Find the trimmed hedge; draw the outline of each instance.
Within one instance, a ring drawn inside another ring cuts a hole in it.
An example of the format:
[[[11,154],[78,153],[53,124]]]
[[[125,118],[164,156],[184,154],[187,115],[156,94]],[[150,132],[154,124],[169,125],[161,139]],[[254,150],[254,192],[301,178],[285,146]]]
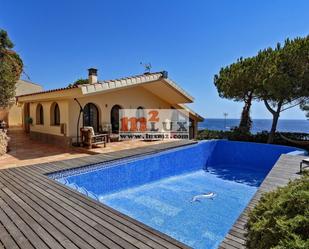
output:
[[[228,131],[210,130],[204,129],[206,130],[200,130],[198,133],[197,139],[199,140],[210,139],[226,139],[234,141],[242,141],[262,143],[267,143],[269,132],[265,131],[259,132],[255,134],[241,132],[237,129]],[[295,144],[283,139],[278,132],[277,134],[276,132],[274,140],[274,144],[290,146],[302,148],[306,150],[309,150],[309,146],[302,146]],[[309,134],[305,133],[283,132],[280,133],[283,135],[291,139],[296,140],[305,140],[305,139],[309,140]]]
[[[249,214],[249,220],[247,226],[248,231],[247,236],[247,248],[252,249],[309,249],[309,175],[305,174],[302,178],[289,183],[287,186],[279,188],[275,191],[264,194],[257,205]]]

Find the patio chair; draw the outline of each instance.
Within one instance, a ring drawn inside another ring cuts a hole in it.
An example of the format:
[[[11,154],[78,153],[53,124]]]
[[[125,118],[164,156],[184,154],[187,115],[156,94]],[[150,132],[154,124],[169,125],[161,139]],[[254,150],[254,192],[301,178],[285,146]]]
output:
[[[102,144],[106,147],[107,136],[109,135],[105,134],[95,134],[93,127],[89,126],[88,126],[80,129],[81,133],[81,138],[83,145],[90,149],[92,146]]]
[[[108,123],[103,123],[101,127],[100,125],[100,130],[99,130],[101,134],[105,134],[109,135],[107,137],[107,142],[115,142],[119,141],[119,134],[117,133],[113,133],[112,128],[112,124]]]
[[[300,173],[302,173],[304,168],[305,168],[309,167],[309,158],[307,158],[303,159],[300,163]],[[304,165],[306,166],[303,166]]]
[[[110,142],[110,136],[112,132],[112,125],[109,123],[103,123],[103,124],[99,126],[99,133],[102,134],[106,134],[107,136],[107,142]]]

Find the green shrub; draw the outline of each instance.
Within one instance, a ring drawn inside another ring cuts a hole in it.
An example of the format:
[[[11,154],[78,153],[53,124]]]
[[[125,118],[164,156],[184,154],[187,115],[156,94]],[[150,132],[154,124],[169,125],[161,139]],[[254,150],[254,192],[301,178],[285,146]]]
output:
[[[247,236],[247,247],[250,249],[309,249],[309,175],[307,174],[300,179],[290,182],[287,186],[279,188],[272,192],[264,194],[257,205],[249,214],[249,220],[247,226],[248,231]]]

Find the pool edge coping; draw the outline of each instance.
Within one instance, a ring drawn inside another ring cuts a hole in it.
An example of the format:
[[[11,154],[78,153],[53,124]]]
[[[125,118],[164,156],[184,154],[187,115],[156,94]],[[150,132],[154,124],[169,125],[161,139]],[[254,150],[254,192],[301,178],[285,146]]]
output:
[[[296,149],[294,151],[282,154],[281,155],[271,169],[264,179],[254,195],[245,207],[243,211],[239,216],[228,232],[220,243],[217,249],[244,249],[245,241],[244,235],[246,231],[245,224],[241,221],[244,221],[248,219],[247,213],[256,205],[260,198],[263,193],[271,191],[275,189],[280,186],[285,186],[292,176],[293,179],[301,177],[298,175],[299,163],[295,168],[296,172],[292,172],[288,175],[284,176],[289,178],[285,180],[285,184],[280,184],[280,181],[275,182],[273,180],[269,182],[269,177],[273,177],[272,176],[274,168],[279,166],[277,165],[281,158],[287,156],[292,158],[305,157],[300,154],[292,154],[295,152],[301,152],[305,151],[298,148],[292,147]],[[124,160],[128,158],[141,157],[175,149],[185,146],[192,146],[201,143],[212,141],[229,141],[224,139],[214,139],[210,140],[193,141],[187,144],[154,151],[148,153],[136,154],[132,156],[121,157],[105,161],[103,162],[110,163],[119,160]],[[71,168],[66,168],[65,171],[69,171],[76,168],[81,168],[85,166],[95,165],[100,163],[102,161]],[[54,171],[43,174],[49,176],[47,175],[53,174],[58,172]],[[95,156],[87,156],[87,158],[93,157]],[[282,146],[285,147],[291,147],[289,146]],[[269,189],[269,183],[271,186]],[[241,222],[242,226],[239,226]]]
[[[257,205],[261,197],[264,193],[272,191],[280,187],[285,186],[292,180],[298,179],[302,176],[299,173],[299,163],[307,156],[301,155],[293,155],[288,153],[286,154],[282,154],[276,162],[259,187],[257,191],[246,206],[242,213],[238,217],[237,219],[228,232],[225,237],[219,245],[218,249],[246,249],[246,232],[247,234],[246,226],[248,219],[248,215],[250,211]]]

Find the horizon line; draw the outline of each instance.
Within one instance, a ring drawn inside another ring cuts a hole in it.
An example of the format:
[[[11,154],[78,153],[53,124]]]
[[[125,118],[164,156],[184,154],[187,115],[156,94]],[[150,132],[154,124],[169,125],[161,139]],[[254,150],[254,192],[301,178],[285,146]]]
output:
[[[306,118],[302,119],[292,118],[293,119],[289,118],[291,119],[287,118],[281,118],[280,120],[279,118],[279,122],[281,120],[296,120],[309,121],[309,117],[307,120]],[[252,118],[252,120],[272,120],[272,118]],[[204,120],[211,119],[220,119],[224,120],[225,118],[221,118],[223,117],[219,118],[213,117],[206,118],[208,117],[204,118]],[[240,118],[227,118],[225,119],[228,120],[240,120]]]

